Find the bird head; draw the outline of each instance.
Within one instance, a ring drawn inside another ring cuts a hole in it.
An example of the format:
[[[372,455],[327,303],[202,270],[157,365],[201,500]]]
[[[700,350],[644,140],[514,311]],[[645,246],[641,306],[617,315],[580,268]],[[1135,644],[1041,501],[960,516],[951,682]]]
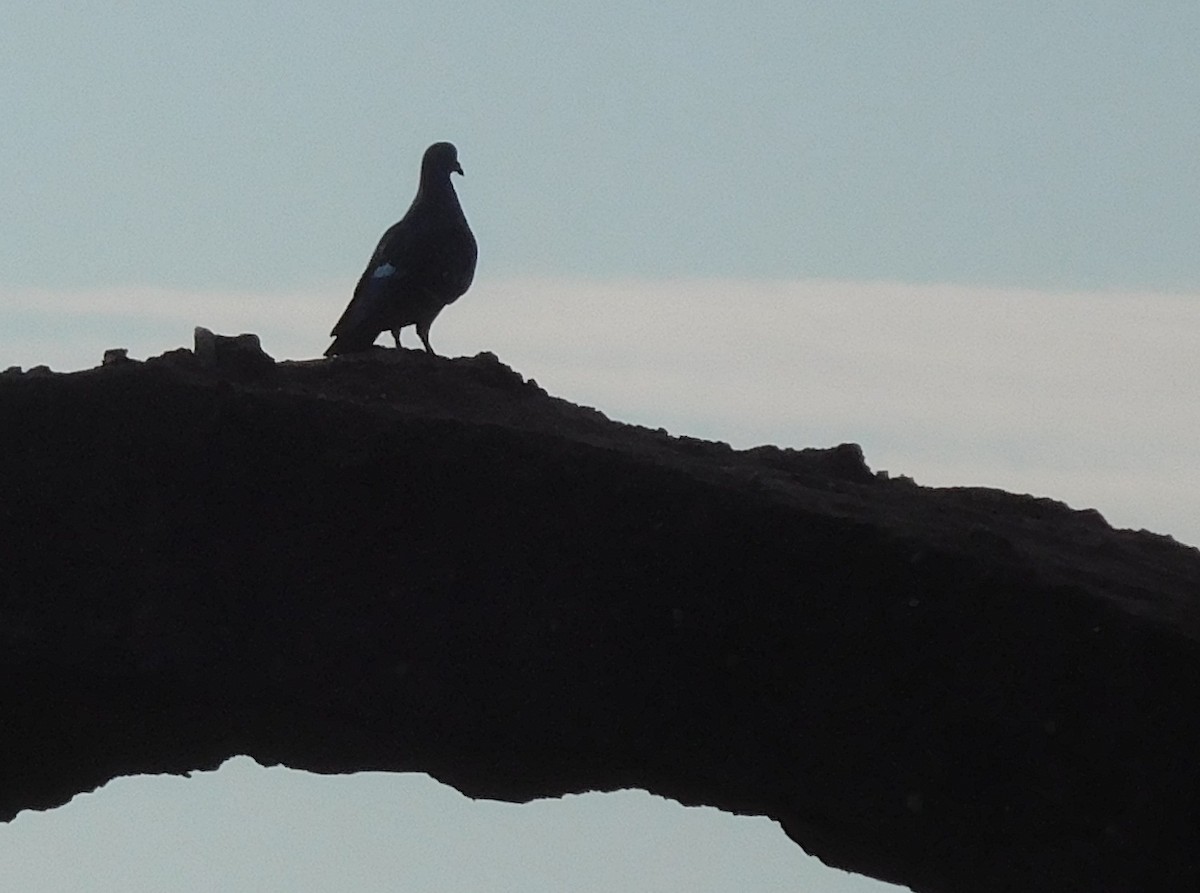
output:
[[[457,148],[450,142],[438,142],[430,146],[425,152],[422,163],[422,179],[433,176],[448,176],[452,173],[465,174],[458,160]]]

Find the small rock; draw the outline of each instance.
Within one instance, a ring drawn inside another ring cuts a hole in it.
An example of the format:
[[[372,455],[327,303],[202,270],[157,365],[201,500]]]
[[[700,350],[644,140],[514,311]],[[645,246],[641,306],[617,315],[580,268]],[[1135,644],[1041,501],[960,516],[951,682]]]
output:
[[[167,351],[160,355],[149,358],[147,362],[151,364],[162,363],[178,366],[188,366],[194,363],[197,359],[193,351],[182,347]]]
[[[274,367],[276,361],[262,350],[260,339],[256,334],[246,333],[234,336],[218,335],[203,327],[196,327],[194,331],[194,354],[203,364],[240,374],[255,375]]]
[[[832,448],[831,455],[831,473],[842,479],[855,482],[868,483],[876,479],[874,475],[865,461],[865,457],[861,446],[857,443],[847,442]]]
[[[216,365],[216,336],[211,330],[197,326],[194,330],[194,350],[195,356],[207,365]]]

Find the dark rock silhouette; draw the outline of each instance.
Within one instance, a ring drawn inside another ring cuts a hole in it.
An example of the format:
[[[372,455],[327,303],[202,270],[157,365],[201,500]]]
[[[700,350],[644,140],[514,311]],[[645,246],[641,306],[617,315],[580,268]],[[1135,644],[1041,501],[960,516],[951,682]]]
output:
[[[212,768],[234,753],[317,772],[426,771],[470,795],[519,800],[585,790],[639,787],[689,803],[773,816],[796,842],[828,863],[931,891],[1200,890],[1200,553],[1163,536],[1111,529],[1099,515],[1043,499],[972,488],[931,489],[869,471],[858,448],[744,450],[630,426],[550,396],[488,354],[449,361],[383,349],[337,362],[274,363],[247,339],[213,339],[204,359],[187,350],[68,375],[9,372],[0,379],[0,555],[0,816],[57,805],[118,775]]]
[[[391,331],[398,349],[400,345],[400,329],[413,323],[427,352],[434,353],[429,340],[429,329],[441,310],[464,294],[473,280],[478,250],[451,181],[451,173],[463,174],[455,146],[443,141],[430,146],[423,155],[418,192],[404,217],[385,232],[355,289],[352,299],[331,333],[335,340],[326,351],[326,356],[367,350],[382,331]]]

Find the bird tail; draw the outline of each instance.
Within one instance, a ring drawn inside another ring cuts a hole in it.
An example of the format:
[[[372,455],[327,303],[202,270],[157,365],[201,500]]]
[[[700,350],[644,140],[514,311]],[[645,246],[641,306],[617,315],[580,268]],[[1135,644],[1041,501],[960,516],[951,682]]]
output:
[[[368,336],[362,332],[351,331],[334,334],[334,340],[324,353],[327,358],[337,355],[364,351],[370,348],[374,343],[375,335]]]

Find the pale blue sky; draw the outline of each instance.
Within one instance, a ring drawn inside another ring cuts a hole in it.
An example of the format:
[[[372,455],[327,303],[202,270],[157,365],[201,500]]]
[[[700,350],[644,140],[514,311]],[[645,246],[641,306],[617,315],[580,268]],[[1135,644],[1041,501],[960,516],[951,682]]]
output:
[[[0,282],[12,285],[157,285],[278,289],[356,274],[378,235],[411,199],[420,152],[435,138],[458,142],[467,172],[462,197],[482,243],[480,275],[803,277],[1055,287],[1195,288],[1200,285],[1200,6],[1192,2],[917,2],[611,3],[586,8],[547,0],[518,4],[349,2],[7,4],[0,26],[0,166]]]
[[[734,818],[710,808],[688,808],[639,792],[572,796],[520,806],[492,801],[472,802],[423,775],[366,773],[339,779],[259,766],[241,757],[214,771],[187,778],[121,779],[63,809],[43,814],[23,814],[0,828],[0,872],[8,889],[44,893],[114,893],[176,891],[271,893],[617,893],[797,893],[881,893],[901,889],[824,867],[790,843],[776,823],[761,817]]]
[[[455,182],[481,247],[475,286],[435,324],[432,341],[450,356],[490,350],[558,395],[597,406],[617,418],[747,446],[764,441],[799,447],[860,441],[871,464],[931,485],[986,484],[1098,508],[1112,521],[1200,542],[1200,411],[1194,399],[1200,355],[1200,3],[1188,2],[764,2],[742,10],[727,2],[533,3],[4,3],[0,15],[0,364],[84,369],[115,345],[141,357],[190,343],[192,325],[257,333],[275,357],[317,357],[379,235],[409,204],[422,149],[439,138],[456,141],[468,176]],[[362,890],[389,889],[391,841],[442,852],[469,845],[442,826],[474,828],[481,851],[496,852],[494,812],[378,778],[309,784],[300,776],[260,776],[242,764],[202,780],[130,782],[30,824],[0,829],[0,864],[52,870],[55,858],[98,867],[86,890],[125,893],[134,875],[185,893],[225,886],[306,893],[340,887],[310,865],[318,838],[364,805],[364,783],[400,803],[400,812],[380,808],[335,851]],[[882,887],[764,854],[778,837],[725,818],[721,840],[646,797],[596,809],[612,858],[663,882],[621,889],[700,890],[661,861],[730,856],[712,889],[865,893]],[[258,866],[239,848],[230,864],[194,859],[191,832],[249,839],[270,832],[271,861]],[[540,810],[503,827],[551,852],[575,824]],[[471,889],[561,890],[554,869],[496,887],[484,866]],[[636,862],[647,819],[678,843],[657,862]],[[84,890],[81,879],[24,876],[28,889]],[[599,870],[573,887],[585,893],[614,889]],[[161,835],[151,855],[137,847],[148,826]],[[244,815],[213,802],[251,797]]]

